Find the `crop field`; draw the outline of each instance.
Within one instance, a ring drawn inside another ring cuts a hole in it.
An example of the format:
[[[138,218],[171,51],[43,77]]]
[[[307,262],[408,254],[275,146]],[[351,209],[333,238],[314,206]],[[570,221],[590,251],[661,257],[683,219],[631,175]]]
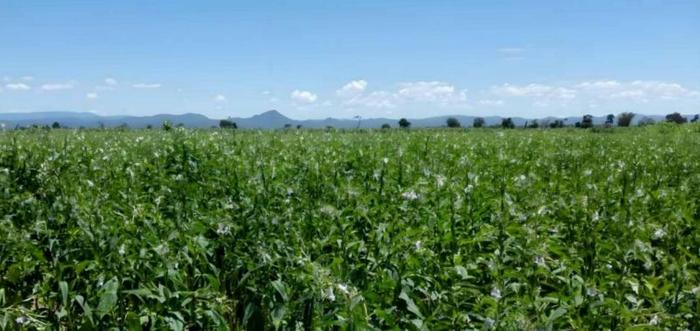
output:
[[[420,330],[695,330],[700,323],[700,126],[662,124],[642,128],[527,130],[476,129],[404,130],[328,132],[319,130],[253,131],[223,130],[27,130],[0,133],[0,329],[121,329]]]

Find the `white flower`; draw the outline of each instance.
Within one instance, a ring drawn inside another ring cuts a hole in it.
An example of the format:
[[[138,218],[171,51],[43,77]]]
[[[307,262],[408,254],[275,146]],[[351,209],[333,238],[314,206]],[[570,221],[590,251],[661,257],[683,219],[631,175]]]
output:
[[[17,324],[24,325],[29,323],[29,318],[25,316],[21,316],[17,318],[16,317],[15,321]]]
[[[698,295],[700,292],[700,286],[696,287],[695,287],[691,289],[691,291],[694,295]]]
[[[465,186],[464,193],[467,194],[468,194],[472,192],[474,187],[472,186],[474,185],[470,184],[466,187]]]
[[[411,201],[419,199],[419,195],[415,192],[413,191],[403,192],[402,197],[406,200],[407,200]]]
[[[652,236],[652,239],[657,240],[661,239],[662,238],[666,235],[666,232],[662,229],[660,228],[656,230],[655,231]]]
[[[338,289],[346,295],[350,293],[348,289],[348,286],[344,284],[337,284]]]
[[[659,317],[655,314],[649,322],[650,325],[658,325],[661,321]]]
[[[543,266],[545,265],[545,261],[544,257],[540,256],[536,256],[534,260],[534,263],[539,266]]]
[[[324,298],[327,299],[332,302],[335,301],[336,298],[333,289],[333,287],[328,287],[327,289],[322,292]]]
[[[501,291],[496,287],[494,287],[491,291],[490,295],[496,299],[500,299],[502,298]]]
[[[388,158],[384,157],[383,159],[383,163],[386,164],[388,164],[389,160]]]
[[[125,253],[125,245],[123,244],[121,244],[118,250],[118,254],[120,255],[124,255]]]
[[[587,288],[586,289],[586,293],[587,295],[592,297],[597,295],[598,293],[596,289],[591,287]]]
[[[445,181],[445,177],[441,175],[437,175],[436,178],[436,182],[438,187],[440,187],[444,186]]]
[[[216,233],[220,235],[225,235],[230,234],[230,227],[227,225],[223,223],[219,223],[217,228]]]
[[[486,329],[490,329],[494,326],[495,322],[493,319],[487,317],[484,321],[484,326]]]
[[[592,175],[592,170],[588,169],[584,171],[583,174],[584,176],[588,176],[587,177]]]
[[[416,250],[420,250],[422,246],[422,242],[419,240],[420,241],[416,241],[415,244],[415,248]]]

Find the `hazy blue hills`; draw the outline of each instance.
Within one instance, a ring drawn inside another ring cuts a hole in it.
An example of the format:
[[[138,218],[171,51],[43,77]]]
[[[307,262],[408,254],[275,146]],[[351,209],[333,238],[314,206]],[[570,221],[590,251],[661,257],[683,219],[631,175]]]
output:
[[[59,112],[0,113],[0,122],[7,128],[50,125],[57,121],[62,127],[78,128],[113,127],[125,125],[131,128],[159,127],[166,121],[176,125],[180,124],[192,128],[207,128],[219,125],[219,119],[212,119],[200,114],[189,113],[185,114],[163,114],[148,116],[103,116],[87,112],[76,112],[63,111]],[[394,127],[398,126],[398,119],[381,118],[353,119],[340,119],[334,118],[303,120],[296,120],[289,118],[274,109],[249,117],[232,117],[228,119],[235,122],[239,128],[256,129],[275,129],[282,128],[288,125],[295,127],[300,125],[305,128],[324,128],[330,126],[337,128],[379,128],[385,123]],[[416,119],[408,119],[411,123],[411,127],[444,127],[448,117],[454,117],[465,127],[471,126],[475,116],[448,115]],[[561,119],[568,125],[572,125],[576,122],[581,120],[581,117],[571,117],[561,118],[550,117],[537,120],[541,123]],[[503,118],[498,116],[483,117],[487,126],[499,125]],[[651,116],[636,115],[633,124],[644,118],[651,118],[657,121],[662,121],[664,116],[655,115]],[[513,121],[516,126],[522,126],[533,119],[514,117]],[[594,117],[594,124],[601,124],[605,122],[605,117]]]

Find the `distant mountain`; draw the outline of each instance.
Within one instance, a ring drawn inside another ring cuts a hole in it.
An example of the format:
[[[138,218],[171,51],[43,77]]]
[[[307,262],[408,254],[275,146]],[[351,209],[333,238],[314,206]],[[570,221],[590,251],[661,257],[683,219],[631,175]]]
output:
[[[57,121],[61,126],[74,128],[83,127],[89,128],[100,127],[116,127],[122,125],[126,125],[131,128],[160,127],[165,120],[175,125],[181,124],[191,128],[207,128],[219,125],[219,119],[211,119],[203,115],[192,113],[176,115],[170,114],[162,114],[150,116],[103,116],[86,112],[61,112],[9,113],[0,113],[0,122],[7,128],[24,127],[34,125],[50,125]],[[295,127],[299,125],[305,128],[324,128],[330,126],[336,128],[379,128],[384,124],[388,124],[393,127],[398,127],[397,119],[382,118],[352,119],[338,119],[334,118],[303,120],[296,120],[289,118],[275,110],[270,110],[251,117],[232,117],[228,119],[235,122],[239,128],[256,129],[278,129],[289,125]],[[413,128],[432,127],[444,127],[448,118],[454,117],[465,127],[471,126],[475,116],[453,115],[455,116],[440,116],[409,120]],[[572,125],[581,120],[581,117],[567,117],[563,118],[547,117],[538,120],[541,124],[559,119],[564,120],[565,125]],[[636,115],[632,123],[634,125],[644,118],[650,118],[658,122],[664,120],[664,116],[656,115]],[[500,125],[503,118],[498,116],[489,116],[484,118],[486,126]],[[514,124],[520,128],[534,119],[512,117]],[[599,125],[605,123],[605,116],[593,118],[594,124]]]
[[[93,113],[77,112],[39,112],[35,113],[0,113],[0,123],[4,123],[6,127],[10,128],[37,125],[50,125],[57,121],[61,126],[75,128],[82,127],[91,128],[104,126],[105,127],[115,127],[126,124],[130,128],[144,128],[150,125],[154,127],[160,127],[164,121],[168,121],[175,125],[182,124],[188,127],[201,128],[205,128],[213,126],[218,126],[219,120],[210,119],[204,115],[191,113],[178,115],[166,114],[162,114],[150,116],[101,116]]]

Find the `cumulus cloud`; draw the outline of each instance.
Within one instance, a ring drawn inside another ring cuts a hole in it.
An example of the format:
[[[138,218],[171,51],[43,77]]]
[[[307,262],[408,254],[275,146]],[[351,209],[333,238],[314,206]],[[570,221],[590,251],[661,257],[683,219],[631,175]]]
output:
[[[297,90],[293,90],[295,91],[291,92],[290,97],[293,101],[299,104],[310,104],[314,103],[318,99],[317,95],[309,91]]]
[[[51,83],[47,84],[43,84],[41,87],[42,90],[47,91],[53,91],[64,90],[73,89],[74,85],[70,83]]]
[[[227,102],[227,98],[223,95],[221,94],[217,94],[219,95],[214,96],[214,101],[218,102],[223,103]]]
[[[89,93],[87,93],[86,96],[87,99],[96,99],[100,96],[97,93],[93,92]]]
[[[5,85],[6,89],[10,90],[14,90],[21,91],[30,90],[31,88],[30,86],[24,83],[9,83]]]
[[[161,84],[157,83],[137,83],[132,85],[133,88],[142,89],[151,89],[160,88],[161,86]]]
[[[116,79],[112,78],[106,78],[104,81],[104,83],[108,86],[114,86],[118,85],[118,81]]]
[[[400,105],[421,104],[428,104],[440,106],[457,106],[464,105],[466,101],[466,90],[460,90],[453,85],[445,82],[435,81],[427,81],[405,82],[399,84],[395,90],[391,91],[380,90],[376,91],[367,91],[368,82],[364,80],[356,80],[348,83],[335,92],[342,100],[342,104],[348,107],[389,108],[394,108]]]
[[[397,92],[398,96],[405,100],[429,103],[436,103],[442,105],[452,104],[466,101],[466,90],[458,91],[454,86],[444,82],[434,81],[419,81],[417,82],[413,82],[401,83]]]
[[[366,90],[367,86],[367,81],[363,80],[354,80],[349,82],[345,85],[336,91],[336,94],[342,97],[351,97],[356,96],[362,93]]]
[[[618,100],[646,103],[655,101],[697,97],[700,96],[700,92],[692,90],[677,83],[671,82],[637,80],[633,81],[601,80],[592,80],[572,84],[558,85],[547,85],[534,83],[525,85],[517,85],[505,84],[492,87],[490,91],[493,95],[503,97],[530,98],[534,106],[565,105],[576,99],[589,104],[594,104],[598,106],[603,103]]]

